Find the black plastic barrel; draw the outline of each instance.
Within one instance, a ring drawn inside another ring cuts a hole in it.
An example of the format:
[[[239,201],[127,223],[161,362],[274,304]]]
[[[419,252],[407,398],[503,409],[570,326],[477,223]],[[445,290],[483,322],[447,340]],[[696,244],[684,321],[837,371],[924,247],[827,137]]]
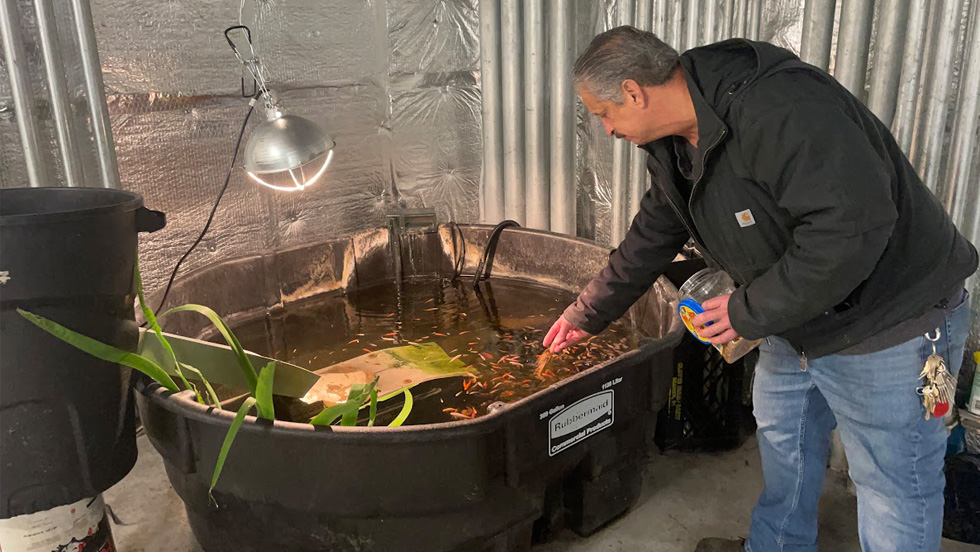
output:
[[[218,410],[196,403],[189,391],[173,394],[156,384],[138,385],[136,399],[148,439],[162,456],[170,482],[185,505],[189,523],[202,549],[208,552],[389,552],[527,552],[533,540],[549,538],[566,528],[588,536],[628,510],[641,493],[644,461],[658,413],[668,397],[674,349],[686,331],[672,305],[678,290],[662,279],[628,313],[628,327],[638,329],[638,347],[477,418],[400,427],[323,427],[280,421],[269,424],[249,416],[241,427],[213,494],[208,492],[217,455],[234,417],[234,410]],[[275,354],[286,341],[282,309],[335,294],[377,289],[378,285],[396,286],[396,278],[452,278],[458,272],[458,254],[484,251],[494,227],[483,225],[454,225],[402,235],[393,247],[388,230],[370,230],[357,235],[214,263],[176,280],[171,297],[200,300],[239,323],[261,321],[265,332],[239,332],[246,348]],[[592,242],[530,229],[508,229],[500,235],[490,281],[539,286],[567,292],[583,287],[608,260],[608,248]],[[416,401],[411,420],[435,419],[427,410],[444,414],[439,400],[464,393],[462,379],[429,382],[414,389]],[[168,319],[168,331],[203,338],[213,336],[202,316]],[[317,315],[326,340],[343,338],[350,311]],[[461,268],[468,286],[477,265],[471,257]],[[503,307],[518,321],[534,311]],[[472,315],[494,318],[488,297],[487,312]],[[398,268],[395,259],[414,259]]]
[[[45,510],[100,494],[127,474],[136,460],[135,427],[129,371],[90,356],[62,342],[31,324],[15,311],[20,308],[48,318],[91,337],[127,350],[136,350],[139,329],[134,321],[134,294],[133,277],[138,232],[152,232],[165,226],[164,214],[146,209],[139,194],[116,190],[85,188],[22,188],[0,190],[0,519]]]

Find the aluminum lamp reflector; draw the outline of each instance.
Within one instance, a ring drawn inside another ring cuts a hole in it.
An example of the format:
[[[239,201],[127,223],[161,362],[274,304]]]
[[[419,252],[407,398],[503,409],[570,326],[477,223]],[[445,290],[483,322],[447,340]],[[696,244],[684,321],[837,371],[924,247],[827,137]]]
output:
[[[244,154],[245,168],[249,176],[258,183],[280,191],[299,191],[311,186],[322,176],[333,157],[334,141],[317,125],[308,119],[293,115],[284,115],[265,122],[258,126],[249,137]]]

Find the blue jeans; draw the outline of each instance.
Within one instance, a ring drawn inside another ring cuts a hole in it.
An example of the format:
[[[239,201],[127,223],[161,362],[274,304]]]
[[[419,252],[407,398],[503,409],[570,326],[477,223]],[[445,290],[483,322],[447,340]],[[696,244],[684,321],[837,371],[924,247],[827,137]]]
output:
[[[943,466],[947,435],[942,419],[925,420],[925,410],[916,389],[920,386],[919,374],[933,346],[924,336],[876,353],[855,356],[835,355],[809,360],[804,371],[798,355],[785,340],[772,337],[762,342],[755,377],[753,400],[765,487],[752,514],[751,532],[744,548],[750,552],[794,551],[817,552],[817,505],[828,460],[831,431],[838,425],[849,465],[849,474],[857,489],[859,535],[863,552],[939,551],[942,528],[944,479]],[[936,348],[955,377],[962,361],[969,325],[969,300],[948,312]]]

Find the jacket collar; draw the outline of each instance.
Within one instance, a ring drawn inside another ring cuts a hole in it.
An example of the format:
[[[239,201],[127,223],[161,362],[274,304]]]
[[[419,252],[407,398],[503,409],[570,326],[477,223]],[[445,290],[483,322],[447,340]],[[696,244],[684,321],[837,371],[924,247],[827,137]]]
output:
[[[696,182],[704,172],[704,168],[709,150],[718,145],[727,134],[728,127],[712,106],[708,103],[699,87],[691,75],[691,71],[682,62],[681,66],[693,104],[697,120],[699,141],[697,147],[698,155],[693,161],[693,174]],[[668,152],[672,145],[672,137],[668,136],[658,140],[639,146],[649,153],[659,163],[667,170],[670,158]],[[731,94],[738,90],[739,86],[733,85]]]
[[[724,121],[738,91],[764,74],[783,65],[788,61],[800,61],[790,51],[769,44],[741,39],[731,39],[689,50],[681,56],[679,62],[682,68],[694,106],[699,128],[699,151],[703,153],[719,140],[719,136],[727,133],[728,127]],[[660,147],[669,147],[669,138],[641,146],[649,152]],[[702,163],[705,156],[700,156]]]

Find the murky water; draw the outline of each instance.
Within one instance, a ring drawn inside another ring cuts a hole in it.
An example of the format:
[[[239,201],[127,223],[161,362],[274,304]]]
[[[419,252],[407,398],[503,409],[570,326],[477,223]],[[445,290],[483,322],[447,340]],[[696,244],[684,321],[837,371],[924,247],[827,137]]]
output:
[[[400,292],[394,284],[364,289],[345,295],[330,295],[287,306],[281,314],[237,326],[234,330],[247,348],[314,370],[379,349],[416,343],[436,342],[452,357],[457,357],[468,365],[477,378],[433,381],[421,393],[408,423],[429,423],[476,417],[484,414],[497,402],[509,403],[525,397],[562,379],[617,356],[634,346],[632,333],[618,324],[592,339],[542,361],[542,338],[563,309],[574,299],[574,295],[528,283],[503,280],[481,285],[477,294],[468,278],[451,284],[441,280],[405,282]]]

